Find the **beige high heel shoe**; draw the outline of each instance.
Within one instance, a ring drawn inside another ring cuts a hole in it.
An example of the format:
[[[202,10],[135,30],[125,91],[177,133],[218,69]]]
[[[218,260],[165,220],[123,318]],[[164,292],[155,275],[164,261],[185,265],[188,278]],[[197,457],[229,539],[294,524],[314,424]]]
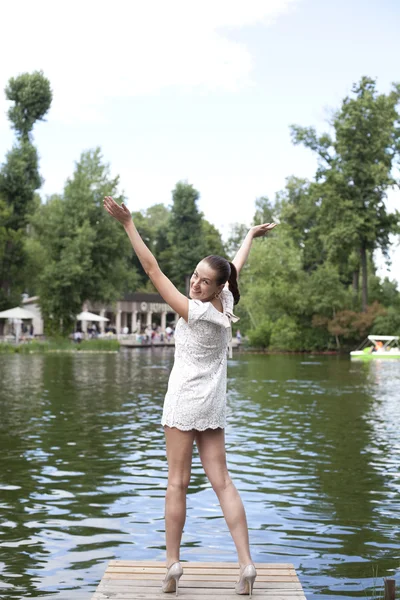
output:
[[[169,568],[162,584],[162,592],[167,593],[176,592],[176,596],[178,596],[178,592],[179,580],[183,573],[183,570],[180,562],[174,562]]]
[[[249,594],[249,598],[251,598],[255,579],[257,574],[256,570],[253,564],[248,564],[243,570],[240,576],[239,580],[236,584],[235,589],[236,594],[242,595]]]

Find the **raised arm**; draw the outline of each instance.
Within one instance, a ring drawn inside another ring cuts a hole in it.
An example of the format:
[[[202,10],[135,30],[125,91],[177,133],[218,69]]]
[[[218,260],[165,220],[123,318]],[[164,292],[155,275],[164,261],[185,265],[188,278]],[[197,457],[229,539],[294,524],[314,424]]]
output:
[[[266,236],[269,231],[273,229],[277,225],[274,223],[266,223],[264,224],[255,226],[250,229],[247,234],[241,246],[232,261],[236,268],[238,275],[240,271],[244,265],[247,259],[250,252],[251,246],[254,238]]]
[[[121,206],[114,201],[112,197],[104,197],[104,206],[108,213],[122,224],[131,242],[133,248],[146,273],[160,294],[168,305],[187,321],[189,304],[187,297],[182,294],[164,274],[159,267],[156,259],[152,253],[143,241],[133,222],[131,214],[123,202]]]

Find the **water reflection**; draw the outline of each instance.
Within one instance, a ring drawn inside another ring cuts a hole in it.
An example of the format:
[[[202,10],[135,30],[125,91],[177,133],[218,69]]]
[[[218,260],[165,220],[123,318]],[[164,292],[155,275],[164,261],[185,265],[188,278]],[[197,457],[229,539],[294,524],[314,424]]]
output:
[[[170,349],[147,349],[114,355],[42,356],[6,356],[1,360],[0,423],[0,591],[9,598],[52,597],[76,600],[90,597],[103,573],[106,562],[112,558],[164,560],[164,496],[167,474],[161,418],[162,404],[173,357]],[[399,567],[400,392],[400,363],[354,363],[337,358],[243,355],[229,362],[229,424],[227,431],[229,466],[247,508],[254,559],[260,562],[294,562],[308,598],[365,597],[373,582],[373,569],[378,567],[378,576],[391,576]],[[195,453],[182,555],[185,560],[236,560],[235,551],[217,502]]]

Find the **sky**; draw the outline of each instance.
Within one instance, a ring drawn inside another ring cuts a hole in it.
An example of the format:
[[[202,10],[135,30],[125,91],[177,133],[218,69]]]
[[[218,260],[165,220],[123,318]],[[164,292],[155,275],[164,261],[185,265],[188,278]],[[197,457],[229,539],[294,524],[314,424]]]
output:
[[[169,205],[173,188],[179,180],[188,180],[200,193],[199,208],[226,238],[232,222],[251,223],[256,198],[265,195],[273,199],[290,175],[312,179],[317,162],[310,150],[291,144],[290,125],[315,126],[319,132],[328,130],[327,120],[363,74],[376,78],[379,92],[389,92],[393,81],[400,81],[398,24],[400,20],[400,3],[396,0],[337,0],[333,2],[314,0],[138,0],[20,1],[3,5],[3,26],[0,41],[0,87],[3,91],[10,77],[40,69],[51,82],[54,98],[48,116],[34,128],[34,141],[40,153],[40,169],[45,181],[40,193],[43,197],[60,192],[83,151],[99,146],[114,175],[120,175],[120,186],[131,210],[141,210],[159,202]],[[14,142],[6,115],[7,103],[3,93],[0,97],[0,162]],[[380,256],[376,256],[381,274],[400,281],[400,247],[394,238],[390,273]],[[392,191],[387,202],[389,210],[400,207],[400,194]]]

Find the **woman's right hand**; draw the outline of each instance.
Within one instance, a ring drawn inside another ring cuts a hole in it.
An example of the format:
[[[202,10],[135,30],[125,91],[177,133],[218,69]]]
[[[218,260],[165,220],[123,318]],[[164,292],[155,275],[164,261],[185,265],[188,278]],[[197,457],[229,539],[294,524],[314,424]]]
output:
[[[106,196],[104,199],[103,204],[108,213],[114,218],[125,226],[129,224],[132,220],[132,216],[130,212],[123,202],[121,206],[115,202],[111,196]]]

